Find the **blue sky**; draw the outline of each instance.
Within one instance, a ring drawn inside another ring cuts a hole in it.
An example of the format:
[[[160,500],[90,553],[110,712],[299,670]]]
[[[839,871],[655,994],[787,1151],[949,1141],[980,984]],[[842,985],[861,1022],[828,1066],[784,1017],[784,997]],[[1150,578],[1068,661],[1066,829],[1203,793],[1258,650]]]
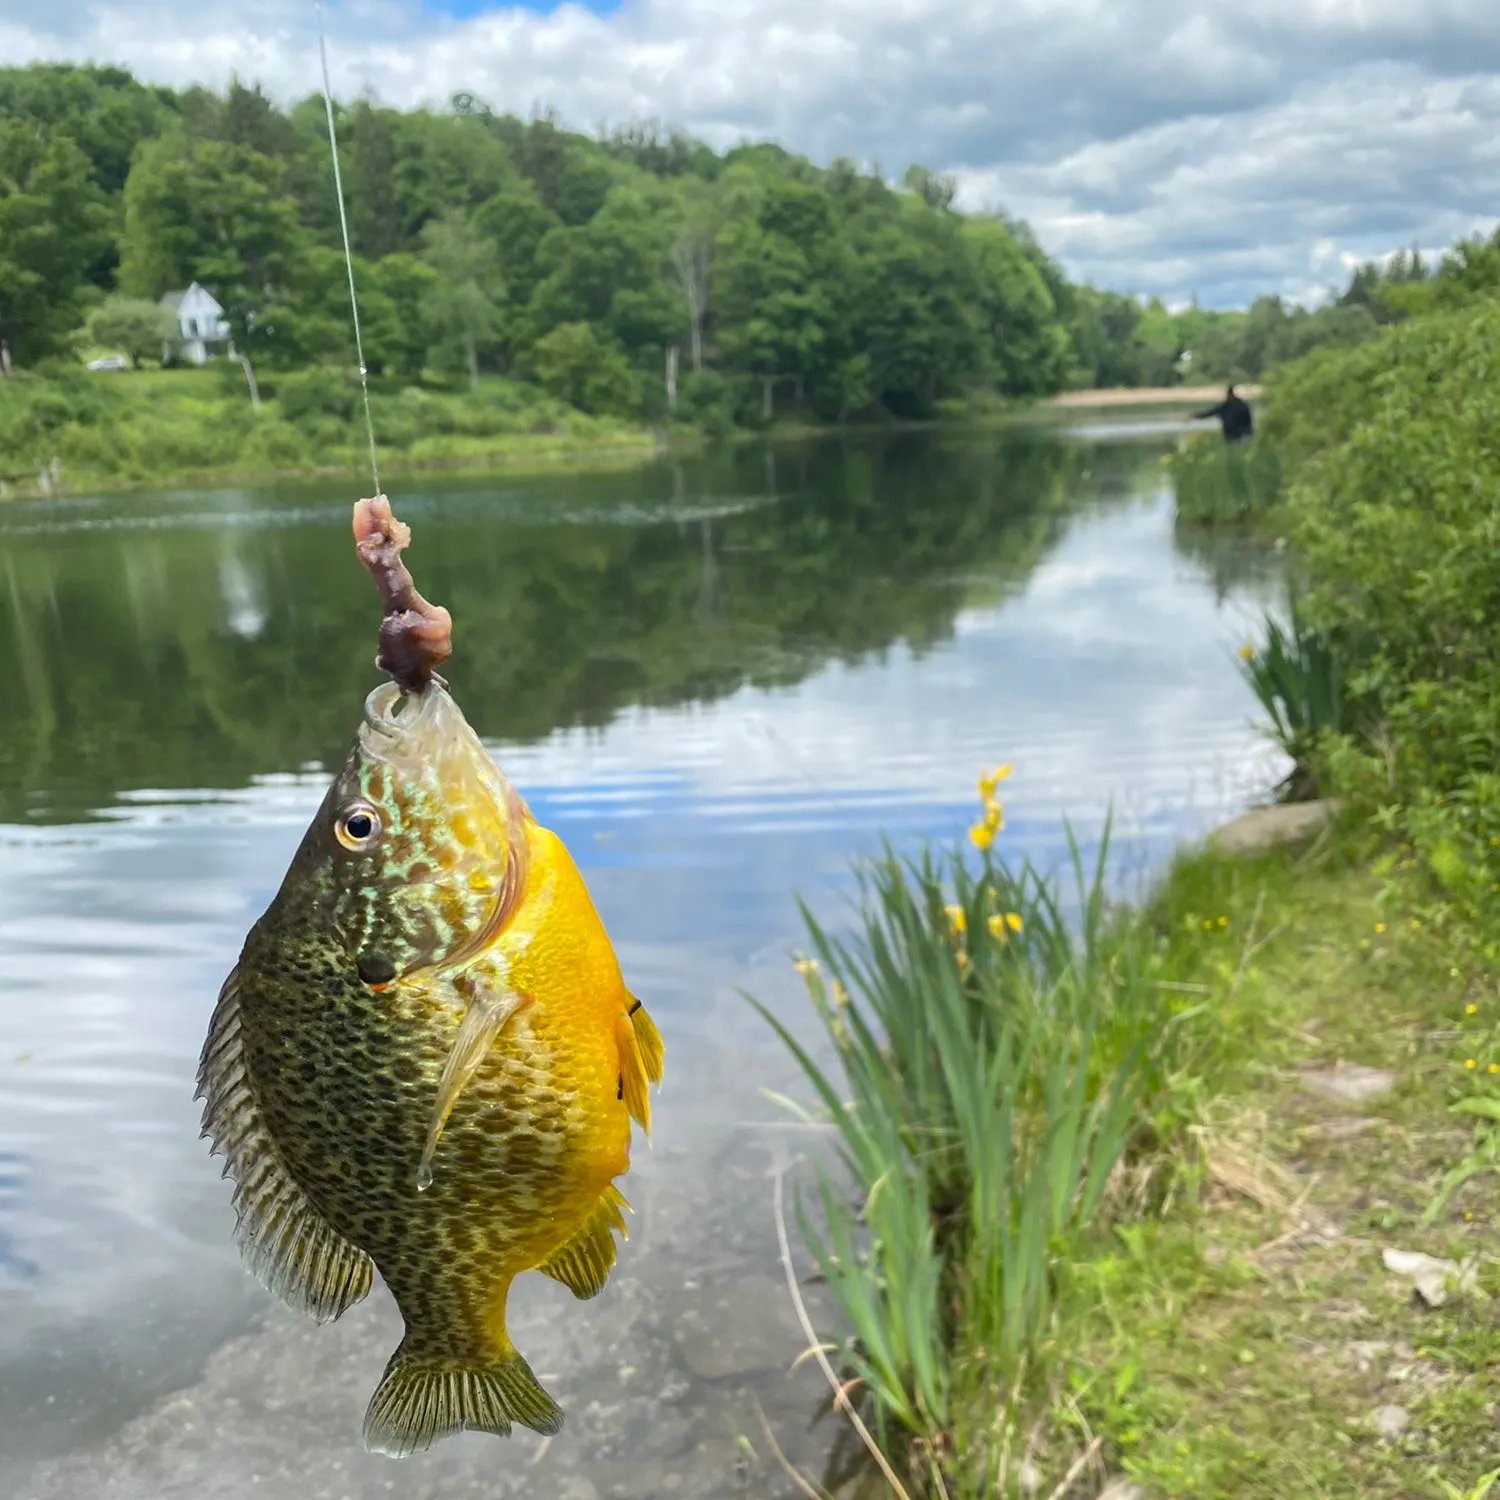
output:
[[[1166,0],[641,0],[499,7],[482,0],[328,0],[331,61],[339,93],[371,88],[390,104],[441,103],[461,88],[522,115],[544,104],[577,129],[650,118],[681,126],[718,147],[769,137],[822,163],[840,154],[896,177],[913,161],[956,174],[965,208],[1001,208],[1025,218],[1073,275],[1125,291],[1233,307],[1266,290],[1309,301],[1345,278],[1352,263],[1415,243],[1429,251],[1495,225],[1500,186],[1500,4],[1493,0]],[[233,70],[287,99],[305,94],[315,81],[309,0],[5,0],[0,7],[0,64],[59,57],[119,62],[154,82],[223,84]]]

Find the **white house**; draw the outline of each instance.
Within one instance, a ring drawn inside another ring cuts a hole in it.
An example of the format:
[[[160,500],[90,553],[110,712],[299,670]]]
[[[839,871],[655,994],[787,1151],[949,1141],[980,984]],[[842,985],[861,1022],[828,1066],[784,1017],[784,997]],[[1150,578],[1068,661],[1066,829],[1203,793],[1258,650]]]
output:
[[[229,340],[230,326],[223,316],[223,308],[209,292],[195,281],[184,291],[167,292],[161,299],[161,304],[172,311],[178,322],[178,337],[164,343],[163,360],[182,359],[201,366],[211,354],[235,352]]]

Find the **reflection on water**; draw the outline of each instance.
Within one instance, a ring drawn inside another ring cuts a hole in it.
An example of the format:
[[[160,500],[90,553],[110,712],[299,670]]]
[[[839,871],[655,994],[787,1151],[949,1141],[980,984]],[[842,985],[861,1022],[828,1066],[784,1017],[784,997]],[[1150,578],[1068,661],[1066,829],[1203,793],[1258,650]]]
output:
[[[764,1172],[782,1132],[759,1089],[793,1085],[790,1070],[737,997],[743,987],[802,1017],[786,953],[799,939],[794,894],[835,916],[851,853],[965,826],[979,763],[1014,759],[1008,839],[1046,863],[1060,852],[1065,811],[1090,835],[1112,800],[1136,871],[1279,775],[1248,728],[1253,705],[1229,662],[1249,616],[1277,595],[1277,566],[1176,550],[1155,447],[1014,435],[745,449],[610,479],[402,488],[397,509],[416,523],[412,565],[426,593],[454,610],[453,690],[533,807],[575,850],[635,991],[649,1000],[668,1042],[654,1149],[636,1153],[632,1239],[604,1298],[581,1306],[538,1276],[516,1286],[515,1338],[569,1413],[553,1444],[463,1436],[398,1469],[358,1448],[358,1420],[397,1332],[383,1291],[328,1330],[300,1324],[249,1281],[229,1244],[228,1192],[197,1138],[192,1069],[217,986],[280,877],[373,681],[375,596],[350,557],[349,494],[306,488],[12,506],[0,513],[0,651],[14,667],[12,706],[0,729],[0,1494],[150,1498],[181,1489],[223,1495],[638,1495],[790,1492],[773,1468],[735,1469],[744,1431],[764,1458],[752,1398],[761,1401],[793,1459],[815,1469],[830,1434],[811,1425],[816,1375],[783,1375],[801,1345],[779,1284]]]

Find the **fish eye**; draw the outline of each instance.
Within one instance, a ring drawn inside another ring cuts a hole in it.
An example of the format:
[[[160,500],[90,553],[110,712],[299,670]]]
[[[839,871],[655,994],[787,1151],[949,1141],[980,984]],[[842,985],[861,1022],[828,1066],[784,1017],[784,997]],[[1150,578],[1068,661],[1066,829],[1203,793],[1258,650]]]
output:
[[[372,847],[381,833],[381,822],[378,814],[374,808],[363,802],[356,802],[345,807],[339,814],[335,824],[335,833],[341,845],[352,852],[362,852]]]

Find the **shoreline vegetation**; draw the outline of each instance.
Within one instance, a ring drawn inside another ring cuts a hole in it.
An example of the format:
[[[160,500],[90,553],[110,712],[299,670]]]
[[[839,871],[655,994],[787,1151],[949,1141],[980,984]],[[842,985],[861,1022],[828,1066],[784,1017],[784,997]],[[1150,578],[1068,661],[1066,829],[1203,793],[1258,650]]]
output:
[[[334,106],[367,365],[376,387],[378,435],[399,467],[495,465],[776,431],[999,419],[1023,410],[1182,402],[1186,387],[1254,382],[1307,351],[1360,349],[1387,327],[1432,307],[1455,306],[1500,277],[1500,241],[1459,242],[1435,268],[1411,252],[1359,268],[1326,305],[1308,309],[1265,295],[1242,311],[1181,307],[1072,282],[1024,222],[1002,212],[959,212],[954,179],[913,163],[896,180],[843,159],[821,166],[767,142],[718,151],[681,133],[638,122],[583,135],[543,111],[526,121],[461,92],[440,109],[394,110],[365,99]],[[350,309],[322,97],[279,107],[253,82],[223,91],[147,86],[119,67],[40,63],[0,70],[0,462],[7,483],[48,492],[95,487],[358,469]],[[171,382],[200,374],[219,383],[192,392]]]
[[[1273,372],[1257,437],[1232,457],[1262,483],[1232,505],[1202,501],[1223,440],[1192,438],[1170,464],[1182,525],[1231,524],[1288,540],[1291,598],[1241,650],[1239,665],[1292,769],[1269,804],[1179,854],[1141,901],[1120,905],[1107,894],[1108,840],[1060,878],[1004,857],[1003,767],[983,774],[969,840],[864,864],[855,919],[839,934],[808,921],[809,950],[799,957],[819,1041],[763,1012],[804,1069],[807,1097],[782,1101],[823,1144],[793,1179],[801,1239],[841,1318],[817,1335],[891,1482],[872,1465],[853,1426],[841,1430],[819,1493],[943,1500],[988,1496],[1131,1500],[1183,1497],[1481,1500],[1500,1480],[1493,1355],[1500,1328],[1500,670],[1494,649],[1500,546],[1500,299],[1417,316],[1354,350],[1321,351]]]

